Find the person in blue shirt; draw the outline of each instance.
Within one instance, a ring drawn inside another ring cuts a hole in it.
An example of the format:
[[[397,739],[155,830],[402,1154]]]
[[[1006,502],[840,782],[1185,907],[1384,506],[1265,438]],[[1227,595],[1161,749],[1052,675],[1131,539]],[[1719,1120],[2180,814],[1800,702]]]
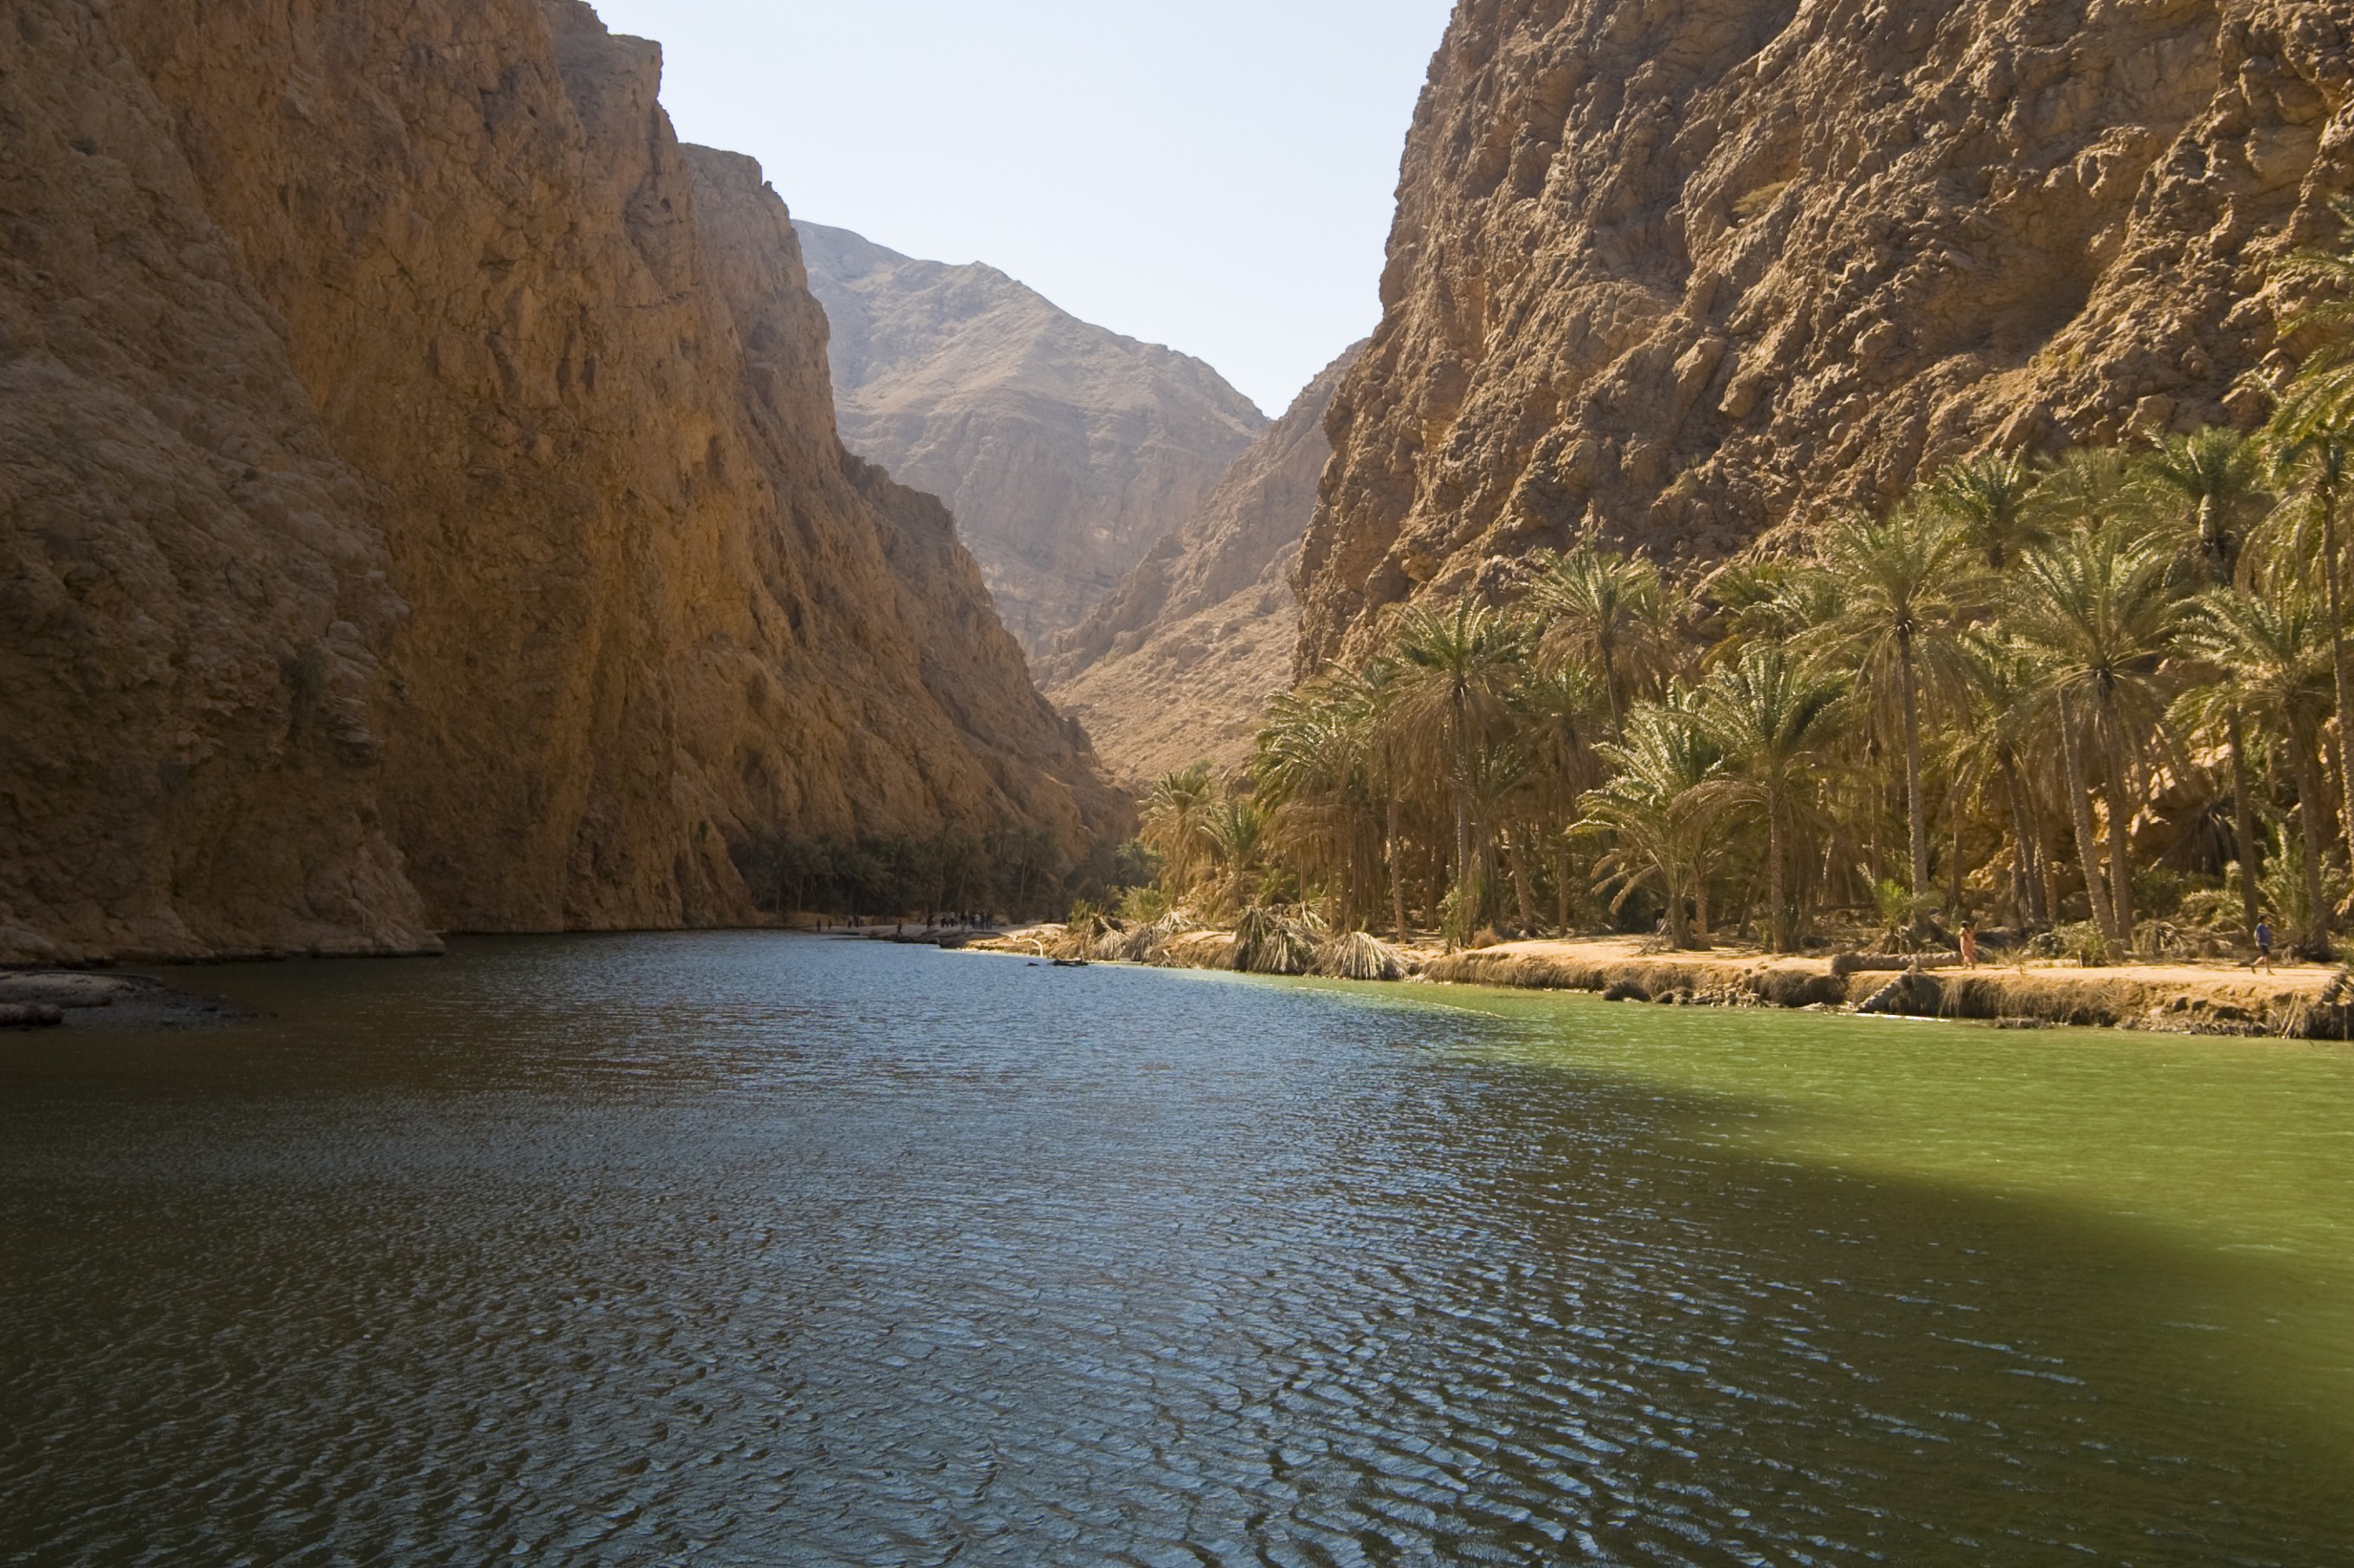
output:
[[[2274,940],[2274,932],[2268,922],[2260,919],[2253,933],[2256,948],[2256,957],[2251,969],[2254,971],[2269,973],[2274,972],[2272,953]]]

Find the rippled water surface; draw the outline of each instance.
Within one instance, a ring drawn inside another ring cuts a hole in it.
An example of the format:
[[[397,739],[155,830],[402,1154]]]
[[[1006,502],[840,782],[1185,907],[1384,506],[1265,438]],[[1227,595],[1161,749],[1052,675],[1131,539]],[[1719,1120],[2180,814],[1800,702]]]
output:
[[[466,943],[442,962],[214,969],[188,978],[264,1015],[218,1033],[136,1036],[82,1030],[0,1040],[0,1558],[10,1563],[2354,1563],[2354,1057],[2335,1049],[1978,1030],[1450,991],[1280,984],[759,935]]]

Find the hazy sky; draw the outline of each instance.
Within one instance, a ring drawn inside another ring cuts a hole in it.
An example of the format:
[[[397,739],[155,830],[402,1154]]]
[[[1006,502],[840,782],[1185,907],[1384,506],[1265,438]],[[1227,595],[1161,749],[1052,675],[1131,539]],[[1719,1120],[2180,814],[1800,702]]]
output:
[[[1080,317],[1204,357],[1272,414],[1378,317],[1377,288],[1403,143],[1421,82],[1451,10],[1449,0],[594,0],[609,26],[665,45],[664,101],[683,137],[756,155],[797,216],[855,230],[909,255],[997,265]]]

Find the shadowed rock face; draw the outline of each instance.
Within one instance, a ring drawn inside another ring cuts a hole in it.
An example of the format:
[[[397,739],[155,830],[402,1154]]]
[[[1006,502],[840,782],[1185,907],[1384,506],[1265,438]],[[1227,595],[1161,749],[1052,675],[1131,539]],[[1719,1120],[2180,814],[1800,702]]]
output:
[[[1006,624],[1034,658],[1076,624],[1158,539],[1190,518],[1267,419],[1203,361],[1084,323],[994,269],[909,260],[846,231],[801,224],[812,288],[832,320],[833,376],[843,439],[854,451],[949,503]]]
[[[1362,344],[1328,367],[1240,458],[1193,520],[1164,537],[1039,667],[1050,697],[1087,727],[1107,767],[1119,779],[1137,784],[1202,759],[1232,768],[1248,758],[1267,699],[1288,686],[1300,618],[1291,579],[1331,449],[1323,429],[1332,397]]]
[[[189,9],[170,0],[21,0],[0,36],[0,90],[13,140],[0,169],[0,959],[270,949],[397,950],[430,943],[429,928],[544,929],[723,923],[751,913],[728,849],[763,832],[913,832],[1026,823],[1073,842],[1119,815],[1081,741],[1037,695],[943,509],[844,453],[833,431],[822,313],[808,292],[787,211],[748,160],[678,145],[657,103],[659,49],[610,34],[575,0],[350,1]]]
[[[2235,382],[2281,364],[2265,263],[2295,247],[2335,239],[2326,199],[2354,184],[2354,0],[1463,0],[1438,55],[1408,143],[1377,336],[1337,398],[1331,426],[1338,452],[1304,553],[1301,670],[1366,645],[1389,606],[1498,576],[1498,564],[1585,534],[1698,562],[1723,557],[1771,531],[1894,497],[1922,471],[1993,443],[2034,450],[2258,416],[2263,401]]]

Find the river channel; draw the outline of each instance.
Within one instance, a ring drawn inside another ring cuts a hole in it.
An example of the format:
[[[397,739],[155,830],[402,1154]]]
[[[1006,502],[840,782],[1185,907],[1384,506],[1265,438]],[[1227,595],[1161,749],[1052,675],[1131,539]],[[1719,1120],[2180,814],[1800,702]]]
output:
[[[761,934],[462,941],[441,961],[223,968],[174,976],[256,1012],[216,1032],[137,1034],[80,1026],[0,1044],[0,1563],[926,1564],[2321,1564],[2354,1562],[2354,1061],[2345,1049],[1617,1005],[1580,999],[1239,980]]]

